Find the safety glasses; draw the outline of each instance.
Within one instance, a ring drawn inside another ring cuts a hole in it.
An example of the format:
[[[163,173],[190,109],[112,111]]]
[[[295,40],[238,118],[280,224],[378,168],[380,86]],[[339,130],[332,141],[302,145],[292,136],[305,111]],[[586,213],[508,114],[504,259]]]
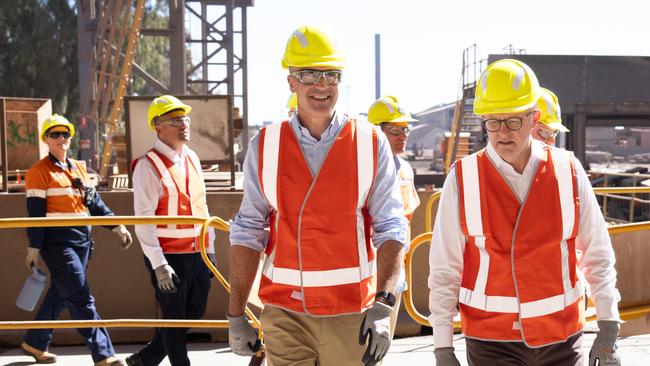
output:
[[[385,127],[384,131],[389,134],[397,137],[402,135],[403,134],[407,135],[410,131],[408,127],[390,126],[386,128]]]
[[[313,85],[318,83],[322,77],[325,79],[326,84],[331,85],[336,85],[341,81],[342,71],[334,70],[323,71],[319,70],[300,70],[292,73],[291,75],[295,78],[302,84]]]
[[[63,137],[66,139],[70,138],[71,136],[70,132],[66,131],[56,131],[54,132],[50,132],[49,131],[48,136],[53,139],[57,139],[62,136]]]
[[[483,120],[483,125],[484,123],[485,129],[489,132],[498,132],[503,124],[510,130],[515,131],[520,129],[523,124],[523,120],[533,112],[529,112],[528,114],[522,117],[514,117],[503,120],[497,119],[489,119]]]
[[[160,121],[156,124],[161,125],[169,125],[175,127],[179,127],[182,125],[190,126],[191,121],[189,116],[181,116],[183,117],[179,117],[168,120],[162,121]]]
[[[551,131],[540,127],[541,128],[538,128],[536,132],[538,136],[545,140],[554,139],[556,138],[560,131],[558,130]]]

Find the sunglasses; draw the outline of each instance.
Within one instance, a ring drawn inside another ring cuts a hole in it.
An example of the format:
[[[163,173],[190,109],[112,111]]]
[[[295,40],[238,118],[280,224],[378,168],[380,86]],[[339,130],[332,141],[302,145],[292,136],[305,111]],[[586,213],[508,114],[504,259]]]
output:
[[[389,126],[391,127],[387,127],[384,131],[389,134],[397,137],[402,135],[403,134],[408,134],[410,131],[409,127]]]
[[[164,121],[161,121],[156,124],[161,125],[169,125],[175,127],[179,127],[182,125],[190,126],[191,121],[189,116],[181,116],[183,117],[179,117],[172,119]]]
[[[50,132],[49,131],[48,136],[53,139],[57,139],[62,136],[63,137],[66,139],[70,138],[71,136],[70,132],[66,131],[56,131],[54,132]]]
[[[312,85],[316,84],[320,82],[321,78],[324,78],[327,85],[336,85],[341,81],[342,71],[334,70],[323,71],[319,70],[301,70],[293,73],[290,75],[298,80],[301,84]]]

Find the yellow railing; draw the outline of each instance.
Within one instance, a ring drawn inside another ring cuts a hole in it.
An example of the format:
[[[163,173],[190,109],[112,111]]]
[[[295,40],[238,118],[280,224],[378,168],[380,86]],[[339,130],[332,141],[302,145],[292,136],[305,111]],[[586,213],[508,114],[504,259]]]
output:
[[[405,257],[405,267],[407,285],[407,289],[404,293],[404,302],[405,308],[413,320],[421,325],[430,326],[428,318],[420,313],[416,308],[413,302],[412,287],[412,264],[413,256],[418,247],[431,241],[433,224],[432,219],[432,212],[433,204],[440,198],[441,192],[439,191],[432,194],[427,200],[425,210],[425,232],[412,239],[409,249]],[[612,235],[628,232],[646,230],[650,230],[650,221],[616,225],[608,227],[609,234]],[[650,314],[650,304],[639,305],[641,306],[628,307],[619,309],[621,319],[628,320],[646,314]],[[641,193],[650,192],[650,187],[605,187],[601,188],[594,188],[595,193]],[[460,329],[460,322],[453,322],[454,329]],[[596,316],[594,315],[587,318],[587,321],[596,320]]]
[[[218,217],[209,218],[190,216],[138,217],[128,216],[99,216],[101,217],[68,218],[59,217],[37,218],[12,218],[0,219],[0,228],[45,227],[114,225],[138,225],[151,224],[155,225],[174,224],[195,224],[202,225],[202,234],[199,241],[199,247],[203,261],[206,265],[228,292],[230,292],[230,286],[223,276],[207,257],[204,240],[208,227],[214,227],[223,231],[229,231],[229,223]],[[224,320],[187,320],[181,319],[177,320],[163,319],[104,319],[100,320],[72,321],[0,321],[0,329],[31,329],[54,328],[76,328],[92,326],[115,327],[172,327],[195,328],[228,328],[228,322]],[[260,322],[247,306],[245,312],[251,320],[252,325],[259,329],[260,339],[262,335]]]

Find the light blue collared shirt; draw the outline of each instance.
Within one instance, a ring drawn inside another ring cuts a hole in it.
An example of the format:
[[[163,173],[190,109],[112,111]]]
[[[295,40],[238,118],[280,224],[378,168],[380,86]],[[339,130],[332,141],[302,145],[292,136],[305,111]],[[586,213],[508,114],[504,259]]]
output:
[[[396,178],[396,172],[389,144],[384,134],[378,131],[377,135],[378,139],[377,173],[373,184],[368,202],[369,213],[372,218],[372,225],[373,231],[372,238],[374,246],[378,249],[385,240],[394,240],[406,245],[406,230],[408,223],[404,216],[402,199]],[[242,245],[258,251],[264,250],[269,236],[269,221],[270,207],[261,191],[258,176],[259,134],[252,138],[244,163],[244,195],[239,212],[230,226],[230,241],[232,245]],[[336,113],[330,124],[322,134],[320,140],[315,139],[305,127],[301,126],[296,114],[292,117],[289,123],[298,140],[305,158],[312,172],[315,176],[320,169],[340,129],[349,118],[344,113]]]

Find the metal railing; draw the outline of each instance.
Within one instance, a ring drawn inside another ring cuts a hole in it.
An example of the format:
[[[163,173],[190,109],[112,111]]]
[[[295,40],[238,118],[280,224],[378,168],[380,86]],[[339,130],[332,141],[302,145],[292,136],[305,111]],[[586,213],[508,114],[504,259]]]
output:
[[[412,239],[409,249],[405,257],[405,267],[407,285],[407,289],[404,293],[404,304],[408,314],[417,323],[424,326],[431,326],[427,317],[420,313],[415,306],[413,302],[412,285],[412,262],[415,251],[422,245],[429,243],[432,239],[432,212],[433,205],[440,197],[442,191],[437,191],[430,196],[427,200],[425,210],[425,232]],[[643,222],[615,225],[608,227],[608,231],[610,235],[643,230],[650,230],[650,221]],[[620,316],[622,320],[627,320],[650,313],[650,303],[642,305],[622,308],[619,308]],[[612,193],[629,193],[650,192],[650,187],[610,187],[606,188],[595,188],[593,190],[603,194]],[[460,322],[454,321],[453,325],[456,330],[460,330]],[[596,314],[586,318],[587,321],[591,321],[596,320]]]
[[[635,214],[635,208],[636,204],[646,204],[650,209],[650,200],[638,198],[637,199],[636,194],[643,193],[650,193],[650,187],[638,187],[637,184],[642,180],[646,180],[650,179],[650,174],[630,173],[616,173],[596,171],[591,171],[588,173],[602,176],[604,177],[603,186],[594,188],[595,194],[603,196],[603,202],[601,208],[604,217],[608,218],[609,199],[615,199],[629,201],[629,211],[627,221],[634,222]],[[610,177],[627,178],[632,178],[632,186],[623,188],[617,187],[608,187],[609,183]],[[613,194],[614,193],[627,193],[632,195],[630,196],[624,196]]]
[[[75,226],[128,225],[147,225],[181,224],[188,225],[195,224],[202,225],[199,247],[202,259],[206,265],[225,289],[230,293],[230,287],[227,281],[214,265],[210,261],[206,252],[204,240],[209,226],[224,231],[229,232],[229,223],[218,217],[212,217],[208,218],[191,216],[138,217],[128,216],[101,216],[101,217],[65,218],[61,217],[15,218],[0,219],[0,228],[53,227]],[[174,319],[100,319],[102,320],[40,321],[0,321],[0,330],[7,329],[16,330],[20,329],[67,328],[104,327],[138,328],[145,327],[204,328],[228,328],[228,320],[196,320]],[[263,336],[259,320],[246,305],[245,311],[250,320],[252,325],[258,329],[260,340]]]

